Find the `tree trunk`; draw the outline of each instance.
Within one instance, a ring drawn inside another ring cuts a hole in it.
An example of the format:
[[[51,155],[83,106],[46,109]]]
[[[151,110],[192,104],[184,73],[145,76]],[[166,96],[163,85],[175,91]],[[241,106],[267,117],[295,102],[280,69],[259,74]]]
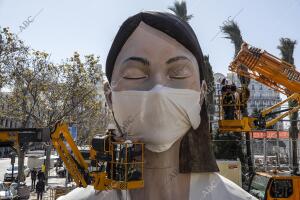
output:
[[[291,125],[289,131],[290,137],[292,140],[292,159],[293,169],[293,173],[296,173],[298,170],[298,159],[297,150],[298,132],[299,132],[297,127],[298,113],[293,113],[290,118],[291,122]],[[291,107],[293,107],[292,105]]]
[[[245,133],[246,137],[246,149],[247,161],[248,169],[251,174],[254,173],[253,162],[252,163],[251,148],[251,141],[250,132],[246,132],[248,133]],[[247,99],[247,101],[243,107],[243,110],[241,110],[242,114],[243,117],[247,117],[249,116],[248,109],[248,104],[247,106],[248,101]],[[244,88],[247,88],[242,90],[246,90],[248,87],[250,81],[244,77],[240,77],[241,84],[242,82],[246,87]]]
[[[292,157],[293,173],[296,173],[298,170],[298,162],[297,147],[298,135],[299,131],[297,126],[298,120],[298,112],[295,112],[291,114],[290,117],[291,122],[290,123],[289,133],[290,137],[292,140]],[[289,103],[289,107],[292,108],[297,106],[299,104],[294,101],[290,101]]]
[[[18,178],[17,176],[18,180],[17,182],[19,187],[20,183],[20,182],[25,181],[26,177],[24,177],[24,165],[25,149],[26,151],[25,145],[23,145],[19,147],[18,152]]]
[[[298,173],[298,167],[300,166],[298,166],[297,151],[297,139],[295,139],[293,138],[292,144],[293,150],[292,148],[293,156],[293,172],[295,175],[297,171]]]
[[[46,146],[46,156],[45,167],[46,165],[45,175],[46,183],[44,184],[48,185],[48,176],[50,169],[50,162],[51,150],[51,146],[52,145],[48,144]]]
[[[246,141],[247,157],[247,162],[249,170],[250,173],[252,174],[254,172],[252,158],[251,153],[251,149],[250,132],[249,132],[247,133],[246,134]]]

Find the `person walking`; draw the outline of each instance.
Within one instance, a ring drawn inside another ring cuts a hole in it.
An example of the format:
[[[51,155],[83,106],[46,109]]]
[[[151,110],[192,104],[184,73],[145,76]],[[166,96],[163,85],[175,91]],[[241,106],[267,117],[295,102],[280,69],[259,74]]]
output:
[[[42,164],[41,169],[44,174],[46,171],[46,165],[44,164]]]
[[[43,171],[41,170],[39,170],[37,174],[37,176],[39,180],[43,180],[44,182],[45,178],[45,175]]]
[[[33,191],[35,188],[36,179],[37,175],[37,172],[35,168],[34,167],[31,171],[31,190]]]
[[[42,200],[43,194],[43,193],[45,190],[45,184],[43,180],[41,179],[39,179],[36,185],[37,200]]]

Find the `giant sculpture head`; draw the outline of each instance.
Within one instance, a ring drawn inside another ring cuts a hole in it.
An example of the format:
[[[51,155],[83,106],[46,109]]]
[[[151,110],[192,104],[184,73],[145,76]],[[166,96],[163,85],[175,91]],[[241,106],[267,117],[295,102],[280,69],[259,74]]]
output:
[[[172,14],[156,12],[142,12],[127,19],[120,28],[114,40],[106,61],[106,74],[111,87],[105,87],[108,103],[112,109],[116,121],[123,133],[136,137],[145,142],[147,149],[154,152],[160,152],[167,151],[175,142],[180,140],[179,167],[181,173],[198,172],[210,172],[218,170],[210,146],[209,125],[205,99],[207,88],[204,78],[204,63],[201,49],[195,34],[190,25]]]

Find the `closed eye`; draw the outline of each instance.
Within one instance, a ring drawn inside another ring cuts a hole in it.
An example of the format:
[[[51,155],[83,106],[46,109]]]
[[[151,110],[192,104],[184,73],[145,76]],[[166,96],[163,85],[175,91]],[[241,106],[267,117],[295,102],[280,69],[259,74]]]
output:
[[[174,79],[183,79],[188,78],[192,76],[192,72],[190,68],[187,66],[182,66],[178,67],[175,67],[170,69],[168,73],[169,78]]]
[[[148,78],[148,74],[145,68],[138,66],[136,67],[131,65],[130,67],[125,68],[123,73],[122,78],[129,80],[136,80]]]
[[[172,76],[168,76],[172,79],[183,79],[187,78],[191,76],[191,74],[189,75],[180,75]]]
[[[123,76],[124,79],[132,80],[136,80],[141,79],[148,78],[148,76],[139,76],[135,77]]]

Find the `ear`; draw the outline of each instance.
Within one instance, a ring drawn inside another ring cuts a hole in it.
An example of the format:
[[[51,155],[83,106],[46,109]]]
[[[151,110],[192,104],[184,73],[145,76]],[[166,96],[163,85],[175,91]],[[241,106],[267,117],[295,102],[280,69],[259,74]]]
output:
[[[200,105],[201,107],[203,103],[207,96],[207,89],[208,91],[207,85],[205,80],[203,80],[201,84],[200,95]]]
[[[110,86],[108,82],[107,82],[105,83],[104,84],[104,92],[107,104],[110,109],[112,109],[112,94]]]

